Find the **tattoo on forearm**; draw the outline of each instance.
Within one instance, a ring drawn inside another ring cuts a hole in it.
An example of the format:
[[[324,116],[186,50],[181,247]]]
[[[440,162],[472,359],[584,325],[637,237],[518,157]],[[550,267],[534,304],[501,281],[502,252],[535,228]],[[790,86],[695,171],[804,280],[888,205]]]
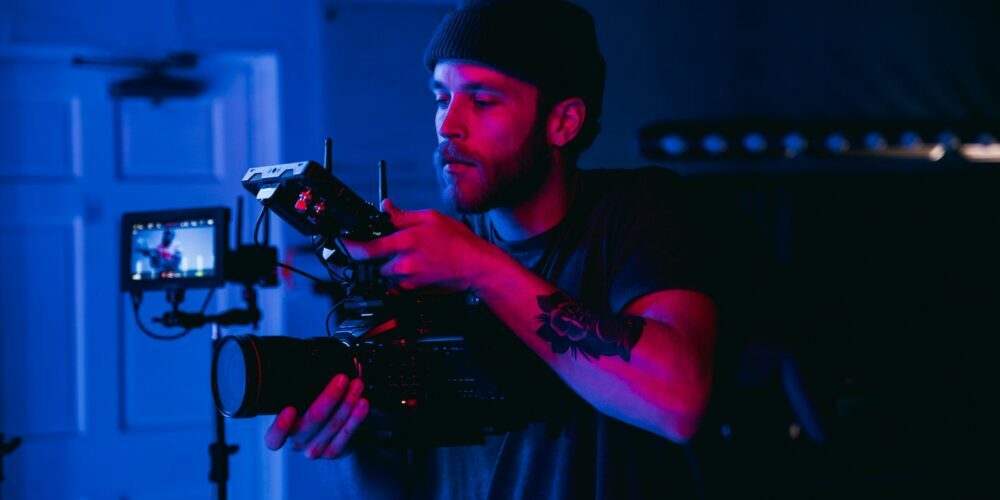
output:
[[[563,353],[569,350],[575,358],[579,352],[587,359],[610,355],[620,356],[624,361],[629,361],[631,351],[641,336],[645,323],[643,318],[636,316],[627,316],[610,313],[596,313],[586,309],[561,290],[550,295],[536,297],[542,313],[536,317],[542,323],[536,333],[543,339],[551,343],[553,352]]]

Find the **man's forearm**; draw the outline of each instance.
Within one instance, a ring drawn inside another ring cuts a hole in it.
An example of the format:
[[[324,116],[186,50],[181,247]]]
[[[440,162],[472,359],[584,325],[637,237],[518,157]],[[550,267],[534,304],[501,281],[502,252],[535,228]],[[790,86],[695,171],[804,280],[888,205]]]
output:
[[[650,309],[628,307],[620,313],[588,310],[552,285],[529,271],[505,254],[499,251],[491,258],[473,290],[507,326],[554,370],[573,390],[603,413],[677,441],[687,440],[693,434],[705,405],[711,380],[710,346],[703,345],[686,322],[647,313]]]

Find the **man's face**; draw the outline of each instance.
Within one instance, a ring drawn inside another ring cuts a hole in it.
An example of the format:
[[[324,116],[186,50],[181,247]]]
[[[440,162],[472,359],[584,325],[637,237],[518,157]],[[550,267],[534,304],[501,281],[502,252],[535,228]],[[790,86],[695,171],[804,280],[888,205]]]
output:
[[[546,138],[544,115],[539,117],[539,90],[534,86],[486,67],[456,62],[440,62],[435,67],[431,87],[437,102],[436,125],[439,143],[433,158],[445,201],[462,213],[481,213],[494,208],[514,205],[530,198],[540,187],[551,166],[550,151]]]

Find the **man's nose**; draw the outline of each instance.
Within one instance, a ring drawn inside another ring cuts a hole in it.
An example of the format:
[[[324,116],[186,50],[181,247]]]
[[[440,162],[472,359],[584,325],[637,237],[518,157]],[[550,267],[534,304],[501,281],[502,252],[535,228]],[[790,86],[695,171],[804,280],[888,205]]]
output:
[[[444,115],[439,117],[438,134],[442,139],[457,140],[461,140],[467,138],[467,127],[462,115],[464,114],[460,106],[453,101],[447,109],[440,112]]]

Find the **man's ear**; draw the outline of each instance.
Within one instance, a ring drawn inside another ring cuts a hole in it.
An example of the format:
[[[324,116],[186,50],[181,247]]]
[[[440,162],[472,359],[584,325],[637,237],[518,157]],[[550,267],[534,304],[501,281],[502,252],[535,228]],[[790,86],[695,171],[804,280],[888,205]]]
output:
[[[549,114],[547,126],[548,142],[557,147],[563,147],[574,139],[582,129],[586,116],[586,104],[581,98],[571,97],[559,102],[553,106]]]

